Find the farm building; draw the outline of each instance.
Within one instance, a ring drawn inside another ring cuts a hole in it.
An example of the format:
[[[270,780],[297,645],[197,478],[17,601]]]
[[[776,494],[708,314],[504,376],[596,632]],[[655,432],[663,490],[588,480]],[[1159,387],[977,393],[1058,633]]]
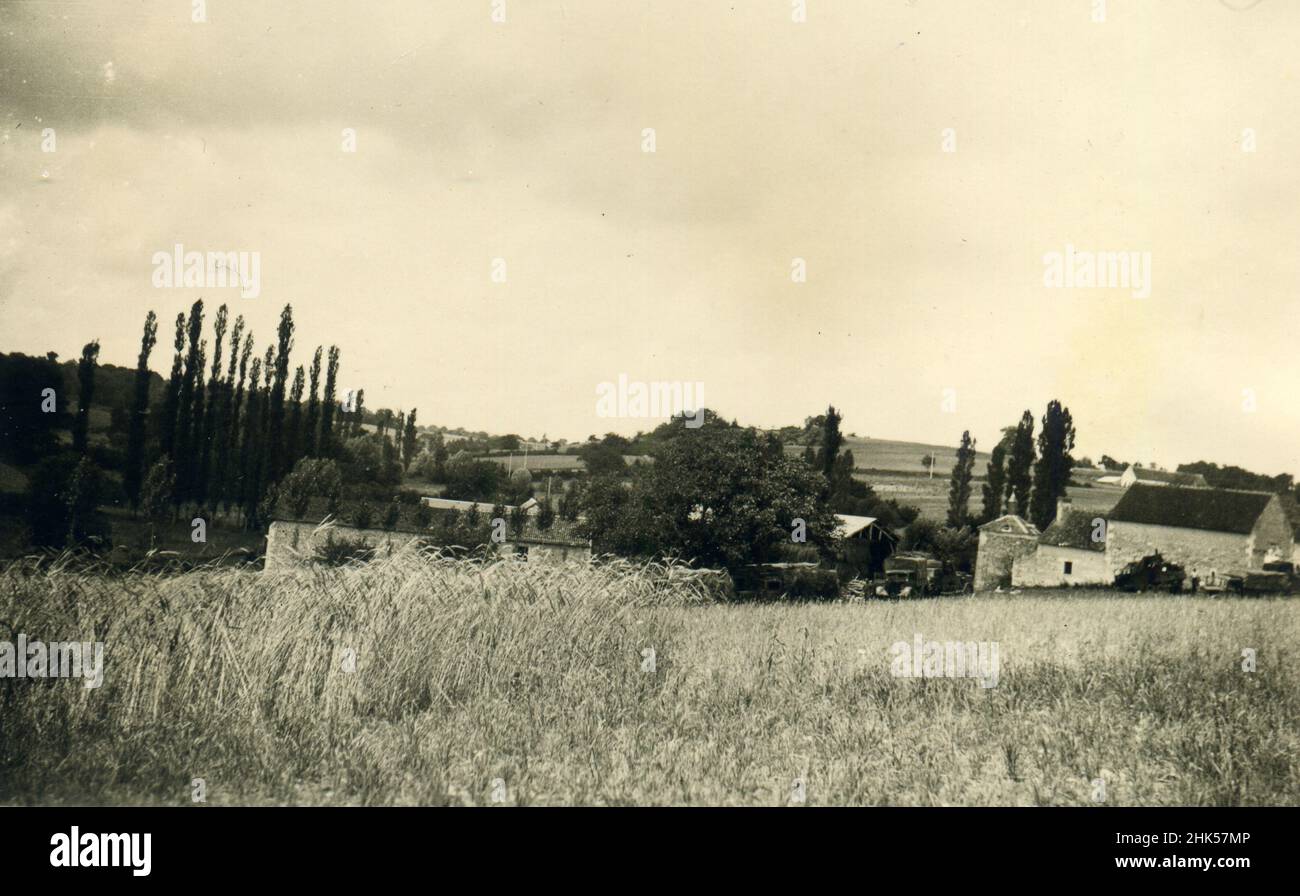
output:
[[[1125,565],[1157,552],[1207,584],[1214,585],[1224,577],[1262,568],[1265,562],[1295,557],[1295,529],[1278,495],[1259,492],[1135,483],[1105,518],[1071,511],[1068,499],[1058,501],[1057,518],[1042,534],[1018,515],[1008,514],[981,527],[976,566],[975,590],[985,590],[1000,586],[1028,587],[1110,583]],[[1096,540],[1098,533],[1104,533],[1104,544]]]
[[[843,514],[835,514],[838,524],[834,534],[841,539],[840,563],[849,569],[854,575],[870,577],[883,570],[884,560],[893,553],[898,537],[875,518]]]
[[[1106,554],[1112,575],[1128,563],[1157,551],[1210,584],[1226,573],[1261,568],[1264,562],[1292,557],[1294,546],[1293,529],[1278,495],[1258,492],[1134,484],[1108,516]]]
[[[454,510],[463,514],[476,510],[480,516],[491,519],[495,506],[491,503],[457,500],[434,497],[422,497],[421,502],[432,509],[442,511],[449,511]],[[519,506],[528,516],[536,516],[540,510],[540,504],[532,497]],[[512,505],[503,505],[507,516],[516,508]]]
[[[1033,554],[1038,548],[1039,529],[1015,513],[1007,513],[979,527],[979,535],[973,587],[977,591],[1012,585],[1013,564],[1019,558]]]
[[[1097,481],[1102,484],[1118,485],[1126,489],[1136,484],[1158,485],[1156,486],[1169,485],[1185,487],[1208,488],[1209,485],[1202,474],[1174,472],[1138,467],[1131,464],[1120,474],[1100,477]]]
[[[1053,522],[1038,537],[1036,550],[1013,560],[1011,583],[1018,587],[1042,587],[1108,584],[1115,578],[1107,565],[1104,519],[1096,515],[1074,511],[1068,498],[1060,498],[1057,503],[1057,513]]]

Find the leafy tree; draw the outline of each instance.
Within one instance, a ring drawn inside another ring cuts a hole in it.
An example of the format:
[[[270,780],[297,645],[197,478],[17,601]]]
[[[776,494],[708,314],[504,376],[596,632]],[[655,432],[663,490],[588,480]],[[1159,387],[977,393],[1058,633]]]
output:
[[[432,480],[440,482],[445,480],[446,476],[446,465],[448,457],[448,451],[442,433],[439,432],[435,434],[433,442],[433,453],[435,464],[435,473]]]
[[[78,408],[72,434],[72,446],[75,453],[83,455],[87,452],[89,414],[94,395],[95,385],[95,374],[100,348],[99,342],[96,340],[84,345],[77,369],[79,387]]]
[[[157,326],[157,316],[151,309],[146,316],[134,379],[133,396],[129,426],[127,457],[124,473],[124,490],[132,508],[138,507],[144,472],[146,425],[148,411],[150,382],[149,357],[156,342]]]
[[[342,476],[337,463],[332,459],[304,458],[299,461],[291,472],[283,478],[280,488],[281,500],[288,511],[300,519],[306,516],[312,497],[324,497],[328,503],[328,510],[332,515],[337,513],[343,488]]]
[[[420,502],[415,509],[414,519],[418,528],[425,529],[429,528],[432,522],[432,509],[427,504]]]
[[[1066,495],[1074,460],[1071,453],[1075,443],[1075,431],[1069,409],[1063,407],[1059,401],[1053,400],[1048,405],[1042,420],[1042,429],[1038,438],[1038,460],[1034,470],[1034,486],[1030,509],[1030,520],[1041,529],[1045,529],[1055,517],[1057,499]]]
[[[384,529],[391,531],[395,529],[400,518],[400,511],[401,507],[398,498],[395,496],[388,506],[384,519],[383,524]]]
[[[821,445],[818,456],[818,461],[823,473],[828,480],[832,479],[836,461],[839,455],[839,450],[844,440],[840,430],[841,416],[833,406],[829,406],[825,416],[821,434]]]
[[[536,517],[536,526],[539,532],[544,532],[548,531],[553,527],[556,516],[555,510],[549,495],[541,501],[539,511]]]
[[[1013,512],[1025,517],[1029,512],[1030,495],[1032,480],[1032,467],[1034,460],[1034,419],[1032,413],[1026,409],[1014,432],[1008,452],[1004,505],[1008,513]]]
[[[468,459],[448,464],[446,481],[445,496],[452,499],[479,501],[492,500],[499,490],[504,473],[500,465],[487,461],[475,459]]]
[[[966,525],[970,516],[968,507],[972,489],[971,483],[976,455],[976,442],[967,430],[963,432],[955,463],[951,473],[947,522],[950,527],[956,528]]]
[[[643,555],[670,554],[705,565],[720,565],[732,569],[777,557],[781,546],[790,543],[799,519],[809,545],[828,551],[836,523],[827,505],[825,478],[796,459],[787,458],[778,437],[725,423],[708,414],[702,427],[691,429],[678,416],[657,451],[655,464],[635,469],[630,489],[615,477],[592,478],[584,504],[586,518],[579,531],[592,540],[597,552]]]
[[[353,525],[357,528],[365,529],[370,527],[373,520],[373,509],[370,504],[366,502],[361,502],[355,509],[353,513]]]
[[[171,512],[175,482],[174,469],[170,458],[166,454],[151,466],[144,480],[141,491],[141,512],[151,523],[151,542],[156,524],[165,521]]]
[[[520,506],[513,506],[509,513],[509,527],[512,534],[515,538],[519,538],[523,536],[527,522],[527,514]]]
[[[104,485],[102,472],[88,456],[83,455],[76,463],[68,479],[63,498],[67,508],[67,542],[73,544],[81,543],[92,533],[87,526],[87,522],[100,502]]]
[[[620,475],[627,469],[622,452],[617,446],[599,442],[588,442],[578,449],[577,455],[582,461],[587,471],[591,476]]]
[[[39,358],[18,354],[0,355],[0,453],[6,460],[25,465],[49,456],[57,446],[56,427],[66,417],[58,411],[59,394],[62,390],[62,374],[54,356]],[[45,409],[54,407],[52,412]]]

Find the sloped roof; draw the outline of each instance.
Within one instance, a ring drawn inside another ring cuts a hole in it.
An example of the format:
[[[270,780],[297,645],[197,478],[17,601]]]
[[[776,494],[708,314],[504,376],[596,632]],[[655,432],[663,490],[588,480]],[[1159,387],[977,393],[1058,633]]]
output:
[[[877,518],[845,514],[835,514],[837,525],[835,532],[837,536],[847,538],[858,534],[874,525],[885,535],[893,537],[892,533],[885,527],[879,524]]]
[[[1010,534],[1037,537],[1040,533],[1036,526],[1016,514],[1005,514],[979,527],[979,531],[986,531],[996,534]]]
[[[1069,512],[1064,517],[1053,522],[1039,537],[1039,544],[1100,552],[1105,551],[1105,541],[1093,541],[1094,522],[1099,516],[1078,512]]]
[[[1133,472],[1137,482],[1150,482],[1164,484],[1206,488],[1208,484],[1203,475],[1198,473],[1171,472],[1146,468],[1134,468]]]
[[[1108,516],[1111,521],[1136,523],[1242,534],[1250,533],[1259,517],[1273,496],[1269,493],[1171,486],[1158,486],[1136,483],[1131,486]]]

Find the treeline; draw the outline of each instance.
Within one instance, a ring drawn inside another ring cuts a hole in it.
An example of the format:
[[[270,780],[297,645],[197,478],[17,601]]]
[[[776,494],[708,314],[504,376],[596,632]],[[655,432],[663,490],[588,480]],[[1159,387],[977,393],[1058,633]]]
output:
[[[416,443],[415,412],[399,415],[397,440],[361,437],[362,393],[340,400],[337,387],[341,352],[337,346],[317,347],[308,366],[291,364],[295,328],[291,305],[284,306],[274,338],[260,353],[242,315],[231,321],[227,306],[221,305],[211,319],[210,339],[205,331],[205,306],[201,299],[175,318],[170,375],[162,380],[148,366],[159,338],[157,315],[151,311],[145,318],[137,361],[127,389],[118,367],[101,384],[98,341],[87,343],[75,368],[76,388],[70,388],[56,356],[0,355],[0,456],[24,469],[29,480],[24,507],[37,545],[108,541],[109,529],[96,509],[102,504],[125,504],[154,522],[191,513],[210,521],[220,513],[249,530],[262,526],[276,507],[279,483],[305,458],[372,468],[362,479],[370,483],[384,477],[397,484],[414,455]],[[111,420],[106,439],[91,440],[91,410],[106,407]],[[118,471],[121,485],[103,474]],[[70,448],[59,436],[70,429]]]
[[[1300,489],[1296,485],[1292,474],[1280,474],[1276,476],[1255,473],[1233,465],[1220,466],[1210,462],[1196,462],[1178,465],[1177,472],[1203,475],[1209,485],[1218,488],[1269,492],[1279,494],[1292,493],[1300,501]]]
[[[316,348],[309,368],[290,366],[295,331],[291,304],[284,306],[274,340],[259,355],[255,350],[255,337],[240,315],[231,323],[227,306],[221,305],[213,316],[211,343],[204,336],[204,305],[200,299],[175,319],[171,368],[159,402],[151,394],[150,358],[157,341],[158,323],[153,311],[146,316],[138,355],[123,476],[124,493],[129,505],[157,518],[168,504],[176,511],[191,507],[199,516],[220,510],[237,516],[247,528],[260,526],[269,510],[265,502],[275,486],[303,457],[333,457],[353,423],[351,410],[340,406],[337,394],[340,353],[337,346]]]

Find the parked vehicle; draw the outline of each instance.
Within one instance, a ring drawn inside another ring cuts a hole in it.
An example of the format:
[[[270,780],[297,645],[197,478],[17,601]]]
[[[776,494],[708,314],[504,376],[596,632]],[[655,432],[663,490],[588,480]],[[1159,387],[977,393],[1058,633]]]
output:
[[[896,553],[885,560],[884,581],[875,586],[875,594],[879,597],[901,597],[970,594],[973,590],[973,579],[969,574],[959,572],[926,553],[912,551]]]
[[[1181,592],[1185,574],[1184,567],[1166,560],[1157,552],[1125,565],[1117,575],[1114,583],[1117,588],[1126,592],[1165,591],[1172,593]]]

